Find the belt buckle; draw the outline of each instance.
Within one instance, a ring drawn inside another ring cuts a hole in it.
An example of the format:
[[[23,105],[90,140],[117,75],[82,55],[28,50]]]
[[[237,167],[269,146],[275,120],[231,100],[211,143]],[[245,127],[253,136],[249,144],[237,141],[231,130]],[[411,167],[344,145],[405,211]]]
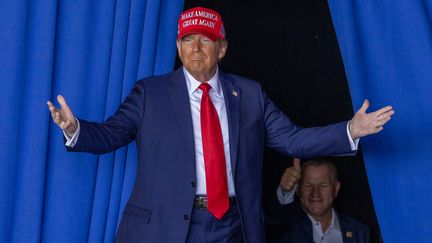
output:
[[[199,197],[198,200],[198,204],[199,208],[204,209],[208,208],[207,207],[207,197]]]

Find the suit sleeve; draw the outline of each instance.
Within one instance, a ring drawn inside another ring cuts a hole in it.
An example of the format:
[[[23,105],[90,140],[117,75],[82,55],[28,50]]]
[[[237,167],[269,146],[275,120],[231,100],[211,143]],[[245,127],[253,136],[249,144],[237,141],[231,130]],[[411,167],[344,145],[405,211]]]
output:
[[[79,118],[80,126],[80,134],[76,144],[73,148],[65,147],[70,151],[80,151],[101,154],[110,152],[131,142],[135,137],[139,129],[139,125],[144,114],[145,98],[145,91],[143,81],[138,81],[128,96],[120,106],[114,115],[110,117],[105,121],[101,123],[90,122]]]
[[[266,132],[266,136],[267,146],[281,153],[294,157],[308,158],[313,157],[337,155],[349,155],[355,153],[351,149],[348,136],[346,131],[347,121],[321,127],[304,128],[296,125],[280,110],[279,110],[263,91],[262,93],[262,104],[264,116],[264,121]]]

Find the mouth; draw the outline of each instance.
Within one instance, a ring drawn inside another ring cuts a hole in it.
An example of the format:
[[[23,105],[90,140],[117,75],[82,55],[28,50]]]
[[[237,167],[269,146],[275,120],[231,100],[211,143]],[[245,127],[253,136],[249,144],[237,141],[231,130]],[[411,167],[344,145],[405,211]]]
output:
[[[313,204],[317,204],[322,203],[322,200],[320,199],[310,199],[309,202]]]
[[[205,57],[191,57],[191,60],[194,61],[200,61],[205,60]]]

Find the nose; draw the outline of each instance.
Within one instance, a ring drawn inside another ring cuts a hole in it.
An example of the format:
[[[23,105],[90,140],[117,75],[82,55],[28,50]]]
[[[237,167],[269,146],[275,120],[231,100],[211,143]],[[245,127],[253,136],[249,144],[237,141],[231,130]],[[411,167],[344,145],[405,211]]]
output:
[[[199,40],[194,40],[192,44],[192,50],[195,52],[197,52],[201,49],[200,42]]]
[[[311,193],[312,197],[316,198],[314,197],[320,197],[321,196],[320,191],[319,189],[314,187],[314,189],[313,187]]]

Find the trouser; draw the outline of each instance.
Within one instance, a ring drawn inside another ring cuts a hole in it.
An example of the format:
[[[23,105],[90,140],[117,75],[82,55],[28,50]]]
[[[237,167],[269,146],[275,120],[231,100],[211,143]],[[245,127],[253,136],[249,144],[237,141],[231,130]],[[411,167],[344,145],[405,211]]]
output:
[[[238,205],[231,205],[227,213],[219,220],[212,215],[207,209],[202,209],[194,208],[191,216],[191,220],[187,238],[186,243],[243,243],[243,237],[240,219],[240,213],[239,215]]]

